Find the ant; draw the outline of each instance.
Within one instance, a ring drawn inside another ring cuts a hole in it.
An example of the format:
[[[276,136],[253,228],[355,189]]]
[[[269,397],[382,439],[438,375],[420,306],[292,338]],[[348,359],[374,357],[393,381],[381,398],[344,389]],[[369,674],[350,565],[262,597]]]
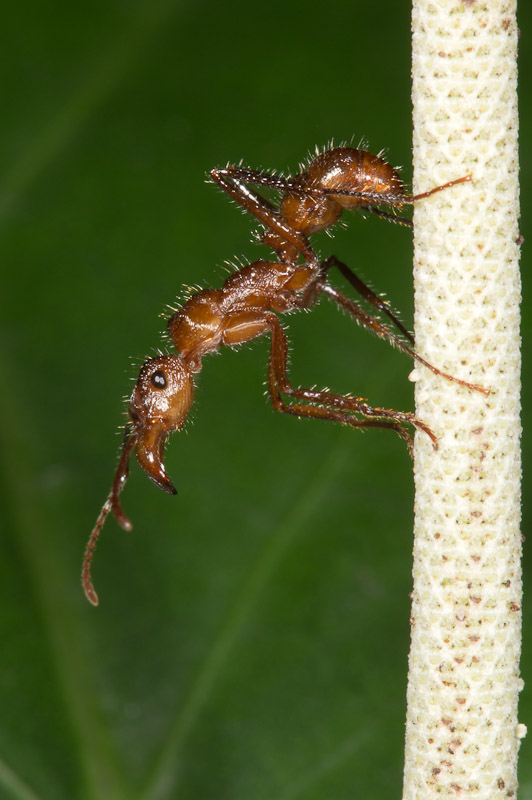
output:
[[[164,446],[170,432],[182,429],[194,399],[194,375],[202,370],[204,356],[224,346],[234,347],[268,334],[272,338],[268,371],[268,388],[271,402],[275,410],[301,417],[328,420],[356,428],[384,428],[396,431],[413,454],[413,437],[406,424],[426,433],[437,450],[437,437],[428,425],[411,413],[371,406],[361,397],[293,387],[287,376],[287,337],[277,315],[312,308],[324,293],[356,320],[403,351],[437,375],[466,388],[489,394],[489,390],[442,372],[415,352],[413,338],[384,302],[345,264],[333,255],[321,262],[309,242],[310,235],[330,228],[346,210],[361,209],[393,222],[412,227],[412,221],[395,215],[406,204],[411,204],[472,178],[468,175],[416,195],[407,194],[398,172],[380,156],[348,146],[331,147],[318,154],[299,175],[288,177],[229,165],[211,170],[210,178],[265,227],[260,240],[274,251],[278,261],[257,260],[231,273],[220,289],[201,290],[191,296],[167,321],[167,333],[179,355],[161,355],[144,361],[130,399],[121,455],[109,495],[102,508],[88,542],[83,560],[82,585],[91,604],[99,604],[91,579],[91,563],[95,547],[105,521],[111,510],[122,529],[131,530],[132,524],[121,508],[119,498],[128,476],[130,455],[134,449],[140,466],[157,486],[171,494],[177,493],[163,465]],[[383,313],[410,344],[328,282],[329,271],[336,268],[368,304]],[[268,186],[281,192],[280,206],[276,207],[251,186]]]

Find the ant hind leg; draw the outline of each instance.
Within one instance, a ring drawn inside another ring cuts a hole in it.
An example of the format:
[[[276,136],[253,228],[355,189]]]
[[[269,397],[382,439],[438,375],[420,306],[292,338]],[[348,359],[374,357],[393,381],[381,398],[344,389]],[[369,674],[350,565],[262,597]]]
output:
[[[309,263],[317,264],[317,258],[307,239],[302,233],[295,231],[272,204],[261,195],[248,187],[247,183],[259,183],[263,185],[271,185],[277,188],[284,188],[278,186],[273,176],[244,169],[229,167],[211,169],[210,176],[215,183],[246,211],[250,213],[264,225],[266,229],[274,232],[293,247]],[[254,180],[258,176],[272,179],[273,183]]]

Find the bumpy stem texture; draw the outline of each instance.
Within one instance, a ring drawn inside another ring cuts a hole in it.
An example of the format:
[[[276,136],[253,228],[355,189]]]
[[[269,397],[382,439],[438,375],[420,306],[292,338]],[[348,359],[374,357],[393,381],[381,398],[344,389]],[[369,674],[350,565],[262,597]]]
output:
[[[518,740],[527,732],[517,719],[521,622],[520,450],[519,259],[516,61],[517,39],[515,0],[413,0],[414,192],[469,174],[473,180],[419,202],[415,209],[415,246],[416,348],[441,370],[492,389],[489,397],[461,388],[420,368],[415,370],[417,415],[431,426],[440,440],[437,453],[426,436],[417,433],[415,460],[416,500],[412,634],[409,668],[404,800],[457,797],[491,800],[516,796]]]

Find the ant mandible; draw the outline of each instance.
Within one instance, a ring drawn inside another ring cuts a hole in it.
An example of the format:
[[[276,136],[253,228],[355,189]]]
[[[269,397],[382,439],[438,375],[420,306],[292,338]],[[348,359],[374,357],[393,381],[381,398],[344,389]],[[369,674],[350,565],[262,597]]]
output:
[[[328,272],[336,267],[365,301],[387,317],[413,346],[413,338],[382,299],[375,295],[351,269],[333,255],[321,262],[309,243],[309,235],[328,229],[339,220],[344,210],[361,209],[402,225],[413,226],[411,221],[395,215],[404,206],[471,179],[469,175],[416,195],[408,195],[398,172],[382,158],[363,150],[345,146],[329,148],[318,154],[301,173],[291,178],[233,166],[211,170],[210,177],[235,201],[264,225],[261,241],[275,251],[278,261],[258,260],[239,269],[228,277],[220,289],[199,291],[168,319],[167,332],[179,355],[163,355],[145,360],[130,399],[121,455],[109,496],[102,508],[86,548],[82,571],[82,586],[91,604],[99,604],[91,579],[91,564],[96,542],[111,510],[122,529],[129,530],[133,527],[121,508],[119,498],[129,473],[129,459],[134,448],[138,462],[150,479],[166,493],[177,493],[165,470],[162,456],[169,433],[182,428],[194,400],[194,375],[202,369],[203,357],[224,345],[234,347],[267,334],[272,338],[268,372],[269,395],[274,409],[297,416],[334,421],[355,428],[389,428],[404,439],[412,455],[413,439],[405,424],[428,434],[436,450],[438,441],[430,427],[411,413],[370,406],[363,398],[292,387],[287,375],[287,339],[277,314],[312,308],[324,293],[356,320],[403,351],[437,375],[462,386],[488,394],[489,390],[444,373],[429,363],[374,315],[364,310],[329,283]],[[283,194],[278,209],[250,186],[269,186]]]

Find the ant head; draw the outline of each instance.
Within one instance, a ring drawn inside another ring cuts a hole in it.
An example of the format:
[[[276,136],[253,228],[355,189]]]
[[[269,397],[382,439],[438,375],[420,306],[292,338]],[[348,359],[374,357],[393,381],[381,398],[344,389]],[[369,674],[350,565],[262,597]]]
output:
[[[161,356],[147,360],[142,367],[131,397],[128,411],[136,444],[135,451],[139,464],[154,483],[166,492],[175,494],[176,490],[166,475],[163,462],[164,446],[169,433],[182,427],[185,421],[193,401],[193,383],[190,371],[181,358],[174,356]]]
[[[193,383],[190,370],[178,356],[160,356],[146,361],[143,365],[131,396],[128,410],[130,421],[126,424],[121,455],[109,496],[102,508],[87,544],[82,569],[82,582],[87,597],[92,604],[97,605],[99,600],[92,584],[91,571],[92,557],[100,534],[108,514],[112,512],[120,526],[126,530],[131,530],[132,524],[121,508],[119,498],[128,476],[130,455],[134,447],[140,465],[157,486],[174,495],[177,491],[166,475],[162,459],[166,439],[169,433],[182,428],[193,400]]]

